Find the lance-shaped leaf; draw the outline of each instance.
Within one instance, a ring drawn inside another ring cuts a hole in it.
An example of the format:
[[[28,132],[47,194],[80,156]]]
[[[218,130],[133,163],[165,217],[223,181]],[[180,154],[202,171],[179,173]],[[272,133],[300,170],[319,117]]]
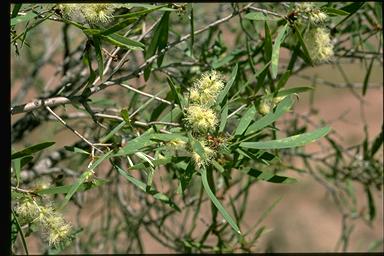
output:
[[[301,146],[315,141],[320,138],[324,136],[330,131],[330,127],[324,127],[311,132],[305,133],[288,137],[286,138],[274,140],[267,141],[251,142],[244,142],[240,144],[240,147],[248,148],[261,149],[274,149],[289,148]]]
[[[202,180],[203,186],[208,195],[210,199],[219,211],[223,216],[224,218],[229,224],[237,234],[241,234],[240,230],[233,218],[232,218],[215,196],[212,191],[209,185],[207,176],[207,172],[205,168],[204,167],[201,171]]]

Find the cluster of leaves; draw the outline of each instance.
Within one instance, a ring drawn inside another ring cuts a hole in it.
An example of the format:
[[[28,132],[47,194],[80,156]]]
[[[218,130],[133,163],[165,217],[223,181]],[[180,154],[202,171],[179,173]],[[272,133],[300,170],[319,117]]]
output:
[[[233,3],[230,18],[239,16],[241,30],[235,42],[236,47],[229,52],[215,20],[201,30],[197,30],[199,9],[197,4],[178,5],[174,4],[129,4],[117,10],[110,22],[103,24],[77,22],[62,14],[55,6],[14,4],[11,16],[12,43],[16,52],[27,42],[27,34],[37,26],[49,21],[59,22],[76,29],[86,38],[79,49],[82,61],[66,67],[67,71],[78,67],[87,74],[86,79],[75,79],[58,87],[49,97],[68,97],[76,109],[92,118],[89,138],[64,149],[69,155],[68,168],[76,169],[74,179],[67,179],[65,184],[56,183],[47,188],[33,188],[22,176],[23,169],[33,168],[39,158],[34,156],[55,142],[39,143],[12,154],[12,193],[15,205],[24,197],[44,197],[53,200],[58,210],[64,209],[70,201],[81,205],[78,198],[86,190],[104,192],[110,209],[113,205],[121,210],[126,227],[126,237],[137,242],[135,249],[131,241],[128,249],[142,251],[139,229],[142,225],[158,241],[171,249],[182,252],[251,250],[258,238],[265,230],[265,226],[253,231],[277,202],[273,203],[250,230],[244,232],[241,228],[250,187],[258,181],[286,184],[295,183],[296,179],[279,174],[279,167],[284,160],[278,150],[296,152],[293,148],[300,147],[326,136],[340,157],[335,160],[337,166],[341,161],[341,150],[327,134],[331,129],[327,126],[306,133],[306,128],[293,130],[278,136],[279,128],[276,123],[283,115],[291,111],[299,94],[313,90],[311,86],[285,87],[290,76],[313,64],[304,39],[307,31],[295,22],[295,2],[281,8],[272,3],[259,5],[262,11]],[[203,147],[184,122],[188,94],[194,79],[213,68],[227,76],[225,85],[217,98],[216,112],[220,118],[217,128],[206,135],[206,140],[216,151],[214,159],[208,159]],[[374,25],[381,24],[379,5],[356,3],[342,5],[318,3],[318,8],[329,16],[333,36],[339,38],[353,34],[359,36]],[[106,98],[96,101],[94,94],[114,84],[130,89],[123,97],[129,97],[129,105],[117,105]],[[201,234],[193,234],[204,199],[204,192],[211,203],[211,222]],[[179,236],[169,231],[162,231],[173,215],[182,213],[193,221]],[[382,171],[374,157],[382,142],[382,133],[369,149],[365,146],[364,160],[370,163],[368,169],[382,177]],[[127,186],[127,181],[141,207],[138,213],[124,203],[118,187]],[[159,89],[156,94],[140,92],[144,87],[137,89],[123,83],[142,75],[152,90]],[[360,176],[345,174],[343,178],[357,180],[365,185],[370,204],[370,221],[374,218],[370,186],[382,184],[363,180]],[[187,149],[205,160],[202,166],[196,165],[191,155],[178,152],[176,142],[185,144]],[[372,11],[379,22],[371,20],[366,28],[354,27],[357,20],[350,17],[366,17]],[[14,243],[19,233],[27,252],[23,228],[19,225],[17,212],[13,215]],[[13,124],[13,132],[23,137],[24,132],[39,126],[21,128],[22,119]],[[110,162],[110,172],[102,179],[96,170],[104,162]],[[114,241],[121,229],[108,220],[108,228],[115,234],[107,236],[110,242]],[[186,14],[188,19],[182,33],[189,27],[189,34],[182,36],[176,27]],[[160,188],[156,181],[164,170],[166,174],[167,192]],[[291,56],[286,66],[282,64],[280,56],[281,48],[287,49]],[[269,111],[260,111],[260,106],[276,98],[282,100],[274,102]],[[367,90],[370,70],[374,59],[372,58],[363,87],[363,95]],[[368,41],[362,38],[350,51],[363,45],[372,47]],[[334,45],[334,51],[341,54],[344,49],[342,44]],[[148,33],[142,28],[145,21],[153,24]],[[91,250],[93,233],[88,244],[84,242],[84,251]],[[339,168],[333,168],[332,180],[340,176]],[[111,104],[119,109],[109,120]],[[219,241],[214,245],[207,240],[211,234]],[[180,49],[175,47],[186,40],[190,41]],[[18,34],[16,28],[26,23],[22,32]],[[51,254],[65,248],[49,248]],[[134,55],[142,52],[143,63]],[[231,197],[229,191],[237,190],[237,196]],[[229,206],[223,205],[224,198],[229,198]],[[150,213],[154,209],[158,215],[153,219]],[[160,235],[150,229],[151,225],[157,228]],[[128,55],[133,59],[124,67]],[[265,34],[254,37],[262,28]],[[207,30],[207,37],[197,36]],[[110,62],[115,58],[121,61],[117,64]],[[109,48],[114,55],[104,54]],[[218,221],[219,212],[225,221]],[[197,208],[191,218],[189,211]],[[78,229],[72,235],[82,235]],[[161,84],[163,89],[156,88],[155,84]],[[163,99],[158,95],[168,92]],[[105,145],[101,151],[98,144]],[[237,207],[235,201],[243,202]],[[111,210],[107,209],[110,221]],[[68,53],[65,57],[75,58]],[[50,113],[40,112],[46,116]]]

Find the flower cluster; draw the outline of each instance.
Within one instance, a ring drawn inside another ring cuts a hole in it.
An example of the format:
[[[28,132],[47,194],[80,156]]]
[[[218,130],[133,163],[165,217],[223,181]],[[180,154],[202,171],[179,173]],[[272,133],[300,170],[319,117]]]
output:
[[[304,41],[307,47],[309,53],[311,57],[314,62],[322,62],[327,61],[331,59],[333,55],[333,45],[332,45],[329,32],[324,28],[318,28],[311,28],[307,33],[304,39]]]
[[[305,15],[308,19],[310,23],[315,24],[323,23],[326,21],[327,17],[327,15],[319,9],[314,6],[313,5],[312,3],[304,2],[299,4],[298,5],[295,9],[295,11],[299,14]]]
[[[33,199],[25,198],[15,210],[19,218],[19,221],[24,224],[36,222],[40,227],[47,235],[47,239],[50,246],[55,246],[66,241],[70,238],[71,232],[71,227],[64,219],[61,214],[54,210],[54,208],[49,206],[38,205]]]
[[[308,49],[309,54],[311,57],[314,63],[326,62],[332,59],[333,55],[333,45],[332,45],[329,31],[326,29],[324,24],[327,20],[328,16],[318,8],[311,3],[304,2],[297,5],[295,9],[296,14],[298,19],[297,23],[304,26],[308,25],[310,27],[304,35],[304,41]]]
[[[215,111],[211,107],[216,104],[216,100],[219,93],[224,86],[223,82],[219,73],[215,71],[211,71],[203,74],[194,84],[190,92],[189,102],[190,104],[188,108],[186,108],[186,117],[185,119],[192,129],[197,132],[206,133],[213,130],[216,126],[218,122],[217,117]]]
[[[199,79],[197,79],[194,83],[190,91],[189,100],[189,105],[185,110],[185,120],[188,126],[195,134],[199,138],[197,138],[204,150],[205,157],[204,159],[196,152],[191,147],[186,150],[190,152],[190,155],[196,166],[200,167],[204,165],[216,155],[215,151],[204,138],[215,129],[218,123],[218,119],[214,107],[217,103],[217,98],[220,92],[223,88],[224,84],[219,73],[214,70],[203,74]]]
[[[107,4],[58,4],[58,8],[64,15],[73,19],[76,18],[83,19],[90,23],[99,23],[97,22],[104,23],[109,22],[113,16],[114,10],[122,6],[119,4],[111,4],[105,3]]]
[[[215,128],[216,125],[218,121],[215,112],[211,109],[203,106],[197,105],[190,105],[186,110],[186,116],[185,120],[189,123],[194,131],[199,132],[205,133]]]
[[[224,86],[224,85],[221,79],[220,74],[215,71],[211,71],[202,75],[202,77],[195,82],[192,89],[190,91],[190,101],[197,104],[202,105],[208,106],[214,104],[219,93]]]

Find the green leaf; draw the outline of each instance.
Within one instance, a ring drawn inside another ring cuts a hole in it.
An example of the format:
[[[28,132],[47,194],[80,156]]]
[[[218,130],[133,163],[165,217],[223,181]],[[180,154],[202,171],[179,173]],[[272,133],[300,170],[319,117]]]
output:
[[[159,55],[159,57],[157,59],[157,66],[160,67],[163,61],[164,55],[159,53],[167,46],[168,38],[169,24],[169,20],[170,12],[165,12],[159,25],[160,27],[160,33],[157,46],[157,52]]]
[[[376,210],[373,197],[369,187],[367,186],[365,186],[365,190],[367,197],[368,204],[369,210],[369,221],[375,220],[374,219],[376,215]]]
[[[31,11],[32,12],[28,12],[27,14],[22,16],[20,15],[13,18],[12,17],[10,23],[11,25],[12,26],[13,26],[19,23],[26,22],[36,17],[37,15],[37,14]]]
[[[112,26],[107,29],[100,32],[100,35],[104,35],[105,36],[119,31],[125,28],[129,25],[136,21],[138,19],[135,17],[128,17],[122,21]]]
[[[17,3],[19,4],[14,4],[14,7],[12,11],[11,18],[13,18],[17,16],[20,9],[22,5],[22,4]]]
[[[345,11],[349,13],[349,15],[347,16],[335,25],[333,28],[334,29],[338,26],[343,23],[347,20],[356,12],[363,6],[365,2],[355,2],[350,4],[349,4],[341,8],[340,10]]]
[[[11,155],[11,159],[21,158],[22,157],[27,156],[40,151],[53,145],[56,142],[44,142],[26,148],[20,151],[16,152]]]
[[[324,136],[330,131],[330,127],[324,127],[311,132],[305,133],[288,137],[286,138],[274,140],[267,141],[253,142],[244,142],[240,144],[240,147],[259,149],[274,149],[289,148],[301,146],[315,141],[320,138]]]
[[[179,181],[180,181],[177,193],[179,194],[183,193],[191,181],[195,170],[193,161],[189,161],[187,166],[185,170],[180,170],[179,173]]]
[[[228,112],[228,103],[226,103],[223,107],[221,112],[220,121],[219,132],[223,132],[224,131],[227,120]]]
[[[269,27],[267,22],[264,23],[265,35],[264,46],[265,56],[266,62],[270,62],[272,57],[272,46],[273,48],[272,42],[272,38]],[[267,64],[266,66],[268,66]]]
[[[143,50],[143,49],[145,45],[142,43],[128,38],[118,34],[110,34],[112,35],[102,36],[102,38],[119,47],[124,48],[130,50]]]
[[[291,70],[289,70],[285,72],[280,78],[278,82],[276,90],[279,90],[284,87],[288,80],[291,74]]]
[[[276,96],[278,97],[282,97],[287,96],[293,94],[295,94],[308,91],[313,89],[313,87],[295,87],[293,88],[292,88],[281,90],[278,92]]]
[[[47,195],[58,194],[65,194],[67,193],[73,188],[74,184],[70,184],[72,185],[68,185],[53,187],[36,191],[34,192],[41,195],[43,194]],[[96,179],[89,182],[85,182],[80,185],[76,191],[78,192],[83,191],[89,190],[100,186],[105,184],[110,181],[109,180],[101,179]]]
[[[126,123],[130,124],[131,122],[129,115],[128,109],[127,108],[123,108],[120,112],[121,116]]]
[[[77,147],[71,146],[64,146],[65,149],[71,152],[79,153],[89,155],[91,154],[83,149]]]
[[[190,38],[191,38],[189,46],[190,50],[191,56],[193,56],[193,52],[194,38],[194,18],[193,3],[189,3],[190,9],[190,17],[189,15],[190,23]]]
[[[257,81],[256,85],[255,92],[256,93],[263,87],[265,82],[265,78],[268,73],[268,67],[270,66],[271,62],[269,61],[270,62],[266,63],[262,69],[258,71],[258,73],[256,75]]]
[[[378,136],[377,136],[372,144],[371,148],[370,152],[371,150],[371,157],[373,157],[383,143],[383,131],[384,127],[382,123],[382,128]]]
[[[150,133],[146,133],[134,139],[127,142],[127,145],[120,149],[114,156],[123,156],[132,154],[145,147],[150,146],[156,144],[156,142],[155,142],[150,139],[151,134]]]
[[[292,106],[294,102],[291,96],[287,96],[278,104],[275,111],[273,113],[272,111],[266,115],[262,117],[256,121],[251,125],[250,125],[245,134],[246,135],[247,135],[262,129],[267,126],[271,124],[279,118],[285,113],[289,111]]]
[[[151,160],[152,163],[154,167],[157,167],[161,165],[165,165],[174,161],[174,159],[172,158],[163,158],[159,159]],[[132,166],[127,169],[130,170],[138,170],[145,169],[151,166],[150,165],[146,160],[145,162],[139,163]]]
[[[191,135],[190,138],[190,143],[194,152],[198,154],[204,161],[207,160],[207,156],[206,155],[203,147],[200,142],[196,139],[194,139]]]
[[[349,4],[341,8],[340,10],[343,11],[347,12],[349,14],[353,13],[360,9],[360,7],[365,3],[363,2],[356,2]]]
[[[181,140],[187,142],[188,140],[188,138],[180,134],[174,133],[175,134],[170,134],[154,133],[156,134],[151,134],[150,137],[151,140],[157,140],[166,142],[174,140]]]
[[[273,183],[291,184],[296,183],[297,183],[297,180],[294,178],[284,176],[276,175],[273,172],[269,171],[260,171],[256,169],[252,168],[245,172],[249,175],[256,178],[256,179],[265,181]]]
[[[131,12],[124,14],[119,15],[115,15],[116,18],[123,18],[134,17],[138,18],[149,13],[153,12],[157,10],[162,11],[175,11],[175,9],[165,7],[167,6],[167,4],[161,5],[158,6],[142,4],[143,6],[133,6],[139,4],[129,4],[133,7],[142,7],[147,9],[145,10],[135,12]],[[144,5],[146,6],[145,8]]]
[[[204,167],[201,171],[201,174],[203,186],[208,195],[210,199],[219,211],[223,216],[224,218],[230,225],[236,233],[241,235],[241,232],[235,221],[233,219],[225,209],[215,196],[212,191],[209,185],[207,175],[207,171]]]
[[[102,162],[110,157],[113,151],[109,151],[109,152],[105,154],[93,163],[78,179],[71,187],[65,197],[59,208],[59,209],[63,209],[63,208],[69,201],[73,195],[77,192],[80,187],[86,180],[89,177],[93,174],[93,170]]]
[[[92,38],[94,49],[95,47],[96,58],[98,63],[98,67],[99,75],[102,80],[103,76],[104,66],[103,56],[101,51],[100,38],[96,36],[93,36],[93,40]]]
[[[254,20],[265,20],[276,21],[280,19],[274,16],[270,16],[264,13],[260,12],[251,12],[243,16],[247,19]]]
[[[371,59],[367,72],[366,70],[366,74],[364,80],[362,91],[363,96],[365,95],[368,87],[368,84],[371,72],[375,58],[371,58]]]
[[[12,159],[13,168],[15,172],[17,183],[18,184],[19,184],[20,178],[20,174],[22,167],[33,159],[33,157],[31,156],[25,156],[27,157],[17,158],[13,160]]]
[[[278,66],[280,50],[280,46],[281,44],[284,40],[287,32],[288,24],[288,23],[284,25],[285,26],[279,28],[277,38],[276,36],[275,42],[272,49],[271,66],[271,74],[273,79],[277,78]]]
[[[180,107],[183,111],[185,104],[185,99],[181,96],[177,90],[175,85],[171,77],[167,77],[167,80],[172,92],[174,98],[176,102]]]
[[[159,200],[167,204],[171,207],[180,212],[180,208],[172,201],[171,201],[169,197],[164,194],[160,192],[159,192],[152,187],[148,190],[146,184],[130,175],[125,171],[118,166],[114,165],[118,172],[126,179],[137,187],[144,192],[153,196],[154,198]]]
[[[28,255],[29,255],[28,249],[24,234],[22,230],[21,226],[18,220],[16,215],[12,209],[12,218],[13,222],[16,226],[21,236],[22,243],[25,251],[27,256]]]
[[[127,124],[126,121],[123,121],[114,128],[106,135],[100,139],[100,142],[103,143],[107,142],[110,138],[111,138]]]
[[[312,65],[312,60],[307,47],[303,39],[302,33],[300,31],[297,25],[295,23],[294,28],[294,32],[296,35],[303,50],[304,58],[304,60],[307,64]]]
[[[349,15],[349,12],[344,11],[344,10],[332,8],[330,7],[324,7],[320,9],[328,15],[331,16],[342,16]]]
[[[256,113],[256,107],[253,105],[251,105],[247,110],[240,120],[240,121],[235,131],[235,135],[240,135],[244,133],[254,118]]]
[[[229,80],[222,91],[221,91],[219,95],[218,94],[217,103],[221,106],[223,106],[224,102],[224,99],[227,95],[231,87],[235,81],[237,76],[238,70],[238,64],[236,64],[236,65],[232,71],[231,75]]]
[[[161,34],[164,29],[163,28],[165,23],[166,28],[168,25],[169,13],[166,17],[166,13],[165,13],[156,27],[155,27],[152,39],[148,47],[145,52],[144,56],[145,60],[147,60],[155,54],[156,50],[159,47]],[[147,81],[150,75],[152,64],[149,64],[144,70],[144,77],[145,81]]]

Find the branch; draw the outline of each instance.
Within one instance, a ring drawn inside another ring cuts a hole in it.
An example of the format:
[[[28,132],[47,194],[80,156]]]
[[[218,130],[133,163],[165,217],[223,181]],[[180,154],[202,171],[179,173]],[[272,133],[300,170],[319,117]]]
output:
[[[60,105],[64,105],[66,104],[73,103],[79,100],[82,97],[74,97],[70,99],[65,97],[56,97],[52,98],[36,100],[25,104],[15,106],[11,108],[11,115],[18,114],[26,112],[30,112],[45,106],[46,107],[52,107]]]

